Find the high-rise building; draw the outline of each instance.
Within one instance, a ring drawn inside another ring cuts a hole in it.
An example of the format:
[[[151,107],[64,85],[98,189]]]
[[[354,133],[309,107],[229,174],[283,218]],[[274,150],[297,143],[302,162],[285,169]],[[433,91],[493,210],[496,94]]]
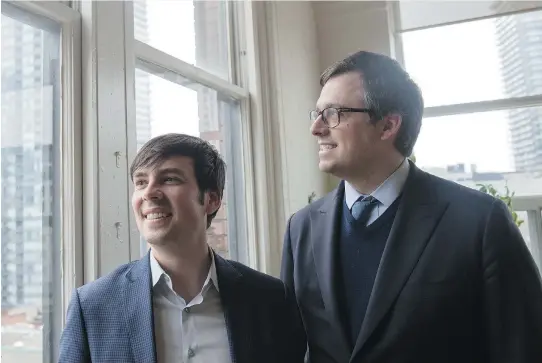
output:
[[[55,162],[55,146],[53,140],[54,120],[59,120],[59,108],[54,106],[58,95],[59,55],[59,35],[47,32],[2,15],[2,75],[1,154],[1,223],[2,227],[1,246],[2,293],[1,298],[3,314],[13,309],[34,308],[38,316],[49,309],[53,292],[53,278],[59,278],[53,272],[54,266],[58,266],[59,242],[54,235],[54,191],[53,186]]]
[[[504,16],[496,18],[497,46],[500,54],[502,79],[507,97],[519,97],[527,95],[542,94],[542,11],[533,11],[511,16]],[[542,171],[542,107],[527,108],[510,110],[508,114],[509,126],[515,169],[520,172]],[[507,1],[496,1],[494,7],[501,11],[513,6],[513,2]]]
[[[0,214],[1,226],[1,276],[2,346],[8,348],[3,357],[9,360],[19,360],[31,363],[53,360],[52,344],[56,344],[56,322],[60,321],[58,299],[61,295],[60,250],[58,194],[59,186],[56,178],[59,170],[58,161],[59,143],[55,136],[60,121],[60,63],[60,28],[53,22],[41,28],[33,25],[32,18],[19,21],[19,12],[11,5],[2,3],[1,68],[2,79],[1,96],[2,109],[1,118],[1,204]],[[48,20],[42,19],[35,24],[45,25]]]
[[[151,94],[150,75],[146,72],[135,71],[135,84],[136,90],[135,94],[136,100],[136,141],[138,150],[141,146],[152,137],[151,128],[152,113],[151,104]],[[147,42],[149,38],[147,3],[145,0],[135,0],[133,3],[134,17],[134,34],[136,39]]]

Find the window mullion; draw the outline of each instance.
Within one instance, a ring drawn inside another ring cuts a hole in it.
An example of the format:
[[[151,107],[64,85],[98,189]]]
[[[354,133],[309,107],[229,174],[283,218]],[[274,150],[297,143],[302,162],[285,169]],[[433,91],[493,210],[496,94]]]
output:
[[[83,30],[83,71],[84,79],[83,100],[84,122],[84,197],[85,205],[84,216],[85,220],[84,237],[85,268],[84,275],[85,282],[91,281],[112,271],[119,265],[130,261],[129,205],[127,175],[127,131],[125,55],[125,32],[124,19],[126,2],[114,1],[81,2],[84,25]]]

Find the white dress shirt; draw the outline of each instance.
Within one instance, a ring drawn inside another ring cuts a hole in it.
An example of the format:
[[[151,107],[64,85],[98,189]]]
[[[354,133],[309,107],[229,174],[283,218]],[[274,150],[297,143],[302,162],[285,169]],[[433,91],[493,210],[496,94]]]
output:
[[[150,261],[153,289],[153,307],[157,363],[232,363],[231,359],[226,324],[220,298],[214,256],[211,251],[212,260],[209,272],[201,291],[188,303],[173,290],[171,279],[161,267],[151,252]]]
[[[372,210],[366,225],[369,225],[381,216],[393,203],[401,193],[409,173],[410,166],[408,160],[404,159],[403,163],[382,183],[379,185],[371,195],[379,201],[376,207]],[[360,193],[349,183],[345,181],[345,200],[348,207],[350,209],[359,197],[364,195]]]

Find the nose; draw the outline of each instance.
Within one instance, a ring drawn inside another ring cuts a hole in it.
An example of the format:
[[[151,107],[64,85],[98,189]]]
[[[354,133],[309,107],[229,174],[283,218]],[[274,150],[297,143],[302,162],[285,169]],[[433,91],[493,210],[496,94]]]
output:
[[[162,198],[163,194],[159,187],[154,183],[150,182],[146,187],[143,192],[142,196],[143,200],[157,200]]]
[[[329,129],[324,123],[322,119],[322,118],[321,114],[317,119],[313,121],[310,128],[311,134],[314,136],[323,136],[328,134],[329,133]]]

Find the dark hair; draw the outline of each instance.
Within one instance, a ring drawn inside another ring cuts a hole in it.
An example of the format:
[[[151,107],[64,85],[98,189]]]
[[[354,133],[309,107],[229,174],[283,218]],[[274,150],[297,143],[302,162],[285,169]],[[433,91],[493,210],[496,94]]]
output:
[[[394,146],[403,156],[410,157],[420,131],[424,105],[422,94],[420,89],[398,62],[387,56],[380,54],[364,51],[359,51],[332,65],[323,72],[320,78],[320,83],[323,87],[332,77],[351,72],[358,72],[362,78],[365,93],[364,97],[365,107],[371,110],[370,114],[372,122],[376,122],[389,114],[394,113],[401,115],[402,121]]]
[[[200,194],[200,202],[203,203],[203,194],[208,191],[216,192],[221,200],[222,199],[225,182],[225,163],[216,148],[208,142],[200,138],[184,134],[170,133],[153,138],[143,145],[131,164],[130,171],[130,177],[133,181],[133,176],[136,170],[145,167],[156,166],[169,158],[177,156],[183,156],[191,158],[194,163],[194,171]],[[207,227],[209,227],[213,218],[217,215],[217,210],[213,213],[208,215]]]

